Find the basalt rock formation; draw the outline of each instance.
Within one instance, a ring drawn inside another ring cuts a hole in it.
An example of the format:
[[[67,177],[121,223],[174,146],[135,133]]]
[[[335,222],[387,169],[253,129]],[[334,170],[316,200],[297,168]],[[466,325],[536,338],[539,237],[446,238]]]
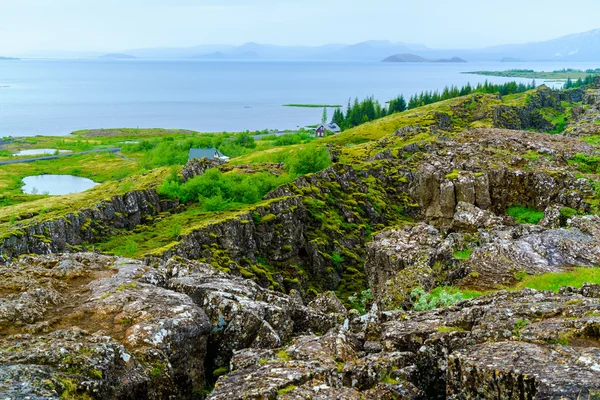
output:
[[[132,229],[138,225],[143,223],[160,213],[172,210],[178,206],[178,202],[160,199],[155,189],[128,192],[123,195],[114,196],[110,200],[101,202],[92,208],[71,212],[61,217],[27,225],[6,234],[0,240],[0,262],[5,262],[24,254],[45,254],[77,250],[77,246],[88,243],[93,243],[104,237],[110,236],[115,229]]]
[[[226,371],[234,351],[246,348],[265,349],[277,348],[288,342],[293,335],[325,332],[341,323],[346,315],[338,304],[332,311],[327,295],[306,307],[300,299],[263,289],[254,282],[227,275],[205,264],[175,259],[152,267],[138,261],[87,253],[24,257],[3,269],[0,285],[3,294],[0,300],[0,381],[3,395],[13,398],[66,398],[87,395],[97,398],[192,398],[200,393],[213,378],[213,371]]]

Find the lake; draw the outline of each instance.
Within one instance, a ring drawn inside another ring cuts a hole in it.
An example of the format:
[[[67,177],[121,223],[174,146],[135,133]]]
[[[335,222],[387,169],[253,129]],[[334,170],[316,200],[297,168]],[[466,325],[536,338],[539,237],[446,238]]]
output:
[[[68,153],[72,152],[68,150],[46,149],[29,149],[27,150],[22,150],[18,152],[13,154],[13,156],[25,156],[46,155],[52,155],[56,154],[57,150],[60,153]]]
[[[23,180],[24,185],[22,189],[25,194],[38,194],[63,195],[82,192],[89,189],[99,184],[89,179],[68,175],[38,175],[26,177]]]
[[[486,79],[499,83],[518,79],[464,75],[462,71],[522,69],[549,70],[565,68],[598,68],[597,63],[560,63],[548,62],[447,64],[443,63],[312,62],[240,61],[159,61],[137,60],[17,60],[0,62],[0,136],[65,135],[75,130],[95,128],[140,127],[182,128],[208,132],[271,129],[291,129],[320,122],[322,110],[284,107],[286,103],[346,104],[350,96],[362,98],[372,95],[383,102],[403,93],[407,97],[422,90],[441,89],[445,86],[482,82]]]

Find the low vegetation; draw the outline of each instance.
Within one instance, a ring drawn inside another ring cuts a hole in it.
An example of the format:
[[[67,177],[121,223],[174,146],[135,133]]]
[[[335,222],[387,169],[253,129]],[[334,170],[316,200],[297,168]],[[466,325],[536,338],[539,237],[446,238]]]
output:
[[[529,288],[539,290],[548,290],[558,292],[561,287],[565,286],[569,286],[577,288],[581,288],[584,283],[591,283],[600,284],[600,268],[596,268],[578,267],[566,272],[558,273],[549,273],[538,275],[527,275],[525,274],[520,276],[521,279],[516,288]]]
[[[172,199],[180,199],[183,203],[198,202],[202,211],[220,211],[233,208],[243,204],[252,204],[258,202],[263,196],[276,187],[291,180],[291,176],[287,174],[276,176],[266,172],[251,174],[225,174],[217,169],[210,169],[203,174],[183,183],[177,179],[169,179],[158,189],[160,194]]]
[[[413,289],[410,295],[412,302],[412,308],[416,311],[424,311],[453,305],[457,302],[475,297],[481,296],[481,293],[476,291],[462,291],[453,287],[438,287],[428,293],[421,287]]]
[[[589,69],[585,70],[575,69],[564,69],[548,72],[540,71],[536,71],[528,69],[513,69],[505,71],[479,71],[467,72],[465,73],[479,75],[517,78],[538,79],[545,79],[550,80],[555,79],[562,80],[573,79],[577,80],[581,79],[583,81],[590,76],[600,75],[600,69]],[[587,84],[591,83],[590,80]]]
[[[519,205],[508,207],[507,214],[515,219],[517,223],[522,224],[537,224],[544,216],[544,212],[540,211],[530,208]]]
[[[292,103],[290,104],[285,104],[282,106],[287,107],[291,107],[310,108],[340,108],[343,106],[341,105],[319,104],[296,104]]]

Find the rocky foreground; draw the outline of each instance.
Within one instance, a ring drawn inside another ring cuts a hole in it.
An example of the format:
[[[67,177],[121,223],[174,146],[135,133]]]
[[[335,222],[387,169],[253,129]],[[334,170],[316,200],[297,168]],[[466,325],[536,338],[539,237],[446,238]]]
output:
[[[150,398],[269,399],[415,399],[438,398],[463,399],[488,398],[524,399],[543,398],[594,398],[600,390],[600,285],[586,285],[581,289],[563,288],[560,294],[530,290],[503,292],[460,303],[448,308],[424,312],[377,312],[377,306],[367,315],[347,311],[331,291],[305,305],[297,292],[287,295],[263,289],[251,281],[231,277],[205,264],[173,259],[163,264],[147,265],[138,261],[86,253],[25,257],[3,269],[1,280],[0,326],[2,337],[0,344],[0,388],[4,398],[107,398],[130,399]],[[206,395],[205,387],[216,380],[214,391]]]

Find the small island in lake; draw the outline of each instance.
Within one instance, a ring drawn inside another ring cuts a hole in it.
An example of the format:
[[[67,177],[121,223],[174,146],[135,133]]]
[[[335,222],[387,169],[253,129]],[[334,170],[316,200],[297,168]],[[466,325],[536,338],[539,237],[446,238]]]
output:
[[[458,57],[453,57],[449,59],[444,59],[430,60],[420,56],[412,54],[397,54],[386,58],[381,62],[397,62],[404,63],[408,62],[429,63],[466,63],[467,61]]]
[[[19,60],[18,58],[8,57],[1,57],[0,55],[0,61],[15,60]]]

